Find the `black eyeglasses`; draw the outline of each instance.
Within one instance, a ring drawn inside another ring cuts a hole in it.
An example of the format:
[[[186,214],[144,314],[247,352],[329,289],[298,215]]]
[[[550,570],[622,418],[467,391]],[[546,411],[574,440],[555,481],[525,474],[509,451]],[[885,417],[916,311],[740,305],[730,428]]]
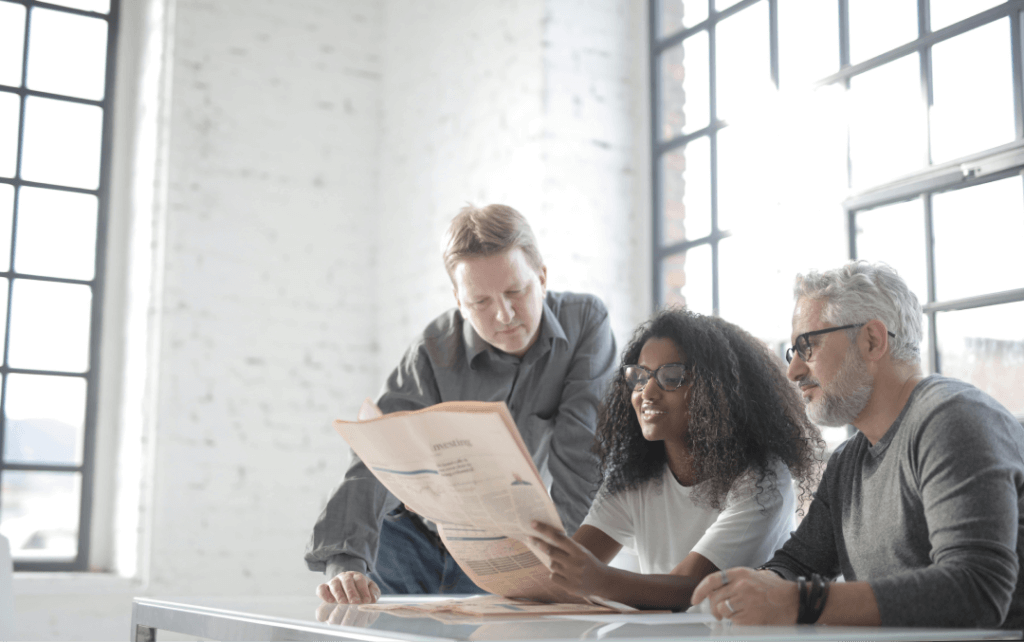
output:
[[[798,336],[794,342],[794,346],[786,350],[786,362],[791,364],[794,353],[800,356],[803,361],[808,362],[812,356],[812,346],[809,339],[812,336],[825,334],[841,330],[856,328],[862,327],[866,323],[859,323],[830,328],[804,333]],[[886,332],[895,339],[896,335],[891,331]]]
[[[681,363],[664,364],[654,371],[639,365],[627,365],[622,368],[623,375],[628,386],[635,391],[643,390],[653,376],[660,388],[666,392],[676,390],[685,383],[686,365]]]

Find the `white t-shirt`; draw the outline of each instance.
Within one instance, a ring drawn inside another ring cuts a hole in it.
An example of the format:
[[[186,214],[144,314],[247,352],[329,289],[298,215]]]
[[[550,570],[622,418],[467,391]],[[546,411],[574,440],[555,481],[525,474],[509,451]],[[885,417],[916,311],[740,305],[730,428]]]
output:
[[[609,495],[602,488],[583,523],[599,529],[621,545],[637,552],[641,572],[647,574],[667,574],[693,550],[721,569],[737,566],[757,567],[764,564],[789,537],[795,526],[796,500],[791,476],[787,467],[780,463],[776,468],[777,480],[774,488],[767,488],[759,494],[753,483],[741,483],[729,493],[721,511],[698,507],[691,499],[692,487],[681,486],[665,464],[660,483],[655,478],[637,488]]]

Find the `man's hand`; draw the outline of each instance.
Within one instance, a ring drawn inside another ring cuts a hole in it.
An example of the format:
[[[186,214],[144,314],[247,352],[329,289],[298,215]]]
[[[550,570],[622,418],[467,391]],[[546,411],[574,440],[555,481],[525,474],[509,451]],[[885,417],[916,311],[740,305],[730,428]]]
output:
[[[548,566],[555,584],[573,593],[584,596],[593,595],[600,595],[603,590],[607,588],[605,573],[608,567],[599,560],[588,550],[567,536],[562,531],[544,523],[535,521],[531,524],[539,536],[530,538],[531,542],[547,554],[551,560]]]
[[[784,580],[772,571],[758,571],[748,568],[736,567],[707,575],[696,588],[691,599],[691,604],[697,604],[708,597],[711,607],[711,613],[719,620],[726,618],[737,624],[764,624],[783,625],[796,623],[799,605],[798,587],[796,583]]]
[[[317,588],[316,593],[324,602],[342,604],[368,604],[375,603],[382,593],[376,583],[363,574],[355,571],[347,571],[339,574],[326,583],[320,584]]]

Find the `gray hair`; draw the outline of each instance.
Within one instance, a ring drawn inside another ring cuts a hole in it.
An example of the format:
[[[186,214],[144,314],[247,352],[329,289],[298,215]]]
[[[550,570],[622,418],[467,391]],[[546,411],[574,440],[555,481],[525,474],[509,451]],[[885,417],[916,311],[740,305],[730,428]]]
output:
[[[793,297],[824,301],[821,319],[836,326],[863,323],[876,319],[881,321],[896,337],[890,340],[890,353],[895,361],[917,364],[921,362],[920,345],[923,336],[922,323],[922,308],[916,296],[893,268],[884,263],[870,263],[866,261],[852,261],[840,268],[823,272],[811,271],[806,275],[797,275]]]

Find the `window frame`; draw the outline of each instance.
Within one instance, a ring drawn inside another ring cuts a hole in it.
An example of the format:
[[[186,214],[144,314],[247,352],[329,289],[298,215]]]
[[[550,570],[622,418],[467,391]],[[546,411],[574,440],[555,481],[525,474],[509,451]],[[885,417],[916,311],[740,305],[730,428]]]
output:
[[[7,271],[0,271],[0,277],[8,278],[8,303],[6,315],[4,352],[0,370],[5,382],[0,393],[0,471],[72,472],[81,474],[77,556],[69,560],[14,560],[14,571],[60,572],[89,570],[95,471],[97,416],[100,394],[99,390],[105,273],[109,216],[112,163],[117,46],[120,21],[120,0],[110,0],[110,12],[100,13],[34,0],[5,0],[25,7],[24,38],[22,52],[21,84],[17,87],[0,85],[0,91],[16,94],[20,101],[15,174],[13,178],[0,177],[0,183],[13,185],[14,191],[12,229],[17,229],[20,187],[37,187],[96,196],[98,202],[94,275],[90,280],[24,275],[15,272],[16,234],[11,235],[11,264]],[[12,368],[7,364],[11,311],[11,295],[15,281],[20,279],[86,285],[92,292],[88,369],[83,373]],[[35,463],[10,463],[4,461],[6,421],[6,378],[11,373],[71,376],[84,379],[86,383],[86,402],[84,422],[82,459],[80,465]],[[103,111],[99,166],[99,181],[96,190],[23,180],[21,176],[26,101],[30,96],[100,107]],[[29,89],[26,84],[33,8],[44,9],[106,20],[107,26],[104,96],[99,100],[85,99]]]
[[[743,0],[718,13],[712,0],[708,0],[708,17],[697,24],[661,36],[661,0],[648,0],[652,191],[651,263],[654,308],[664,305],[664,261],[700,245],[711,244],[713,314],[719,314],[719,242],[730,235],[730,231],[718,229],[718,181],[717,134],[728,124],[718,119],[716,111],[716,75],[715,28],[721,21],[760,2],[768,2],[771,83],[779,89],[779,0]],[[848,92],[851,78],[908,55],[919,54],[921,87],[926,111],[933,103],[931,46],[1006,17],[1010,22],[1015,136],[1014,142],[939,164],[931,164],[931,139],[927,140],[928,165],[909,175],[850,194],[837,207],[844,217],[850,259],[857,259],[856,215],[864,210],[922,197],[925,213],[928,300],[922,302],[928,325],[930,354],[926,356],[932,372],[941,372],[936,319],[938,313],[1024,301],[1024,288],[951,300],[935,299],[935,265],[933,249],[931,199],[937,193],[974,186],[1020,174],[1024,168],[1024,54],[1021,47],[1024,30],[1024,0],[1009,0],[932,33],[930,29],[930,0],[917,0],[918,28],[917,39],[851,66],[850,60],[849,0],[833,0],[838,6],[839,71],[814,83],[816,88],[840,83]],[[664,204],[661,157],[702,136],[709,136],[711,151],[711,236],[662,245]],[[710,123],[703,129],[662,140],[662,54],[704,29],[709,33]],[[847,186],[851,183],[850,148],[847,144]]]

